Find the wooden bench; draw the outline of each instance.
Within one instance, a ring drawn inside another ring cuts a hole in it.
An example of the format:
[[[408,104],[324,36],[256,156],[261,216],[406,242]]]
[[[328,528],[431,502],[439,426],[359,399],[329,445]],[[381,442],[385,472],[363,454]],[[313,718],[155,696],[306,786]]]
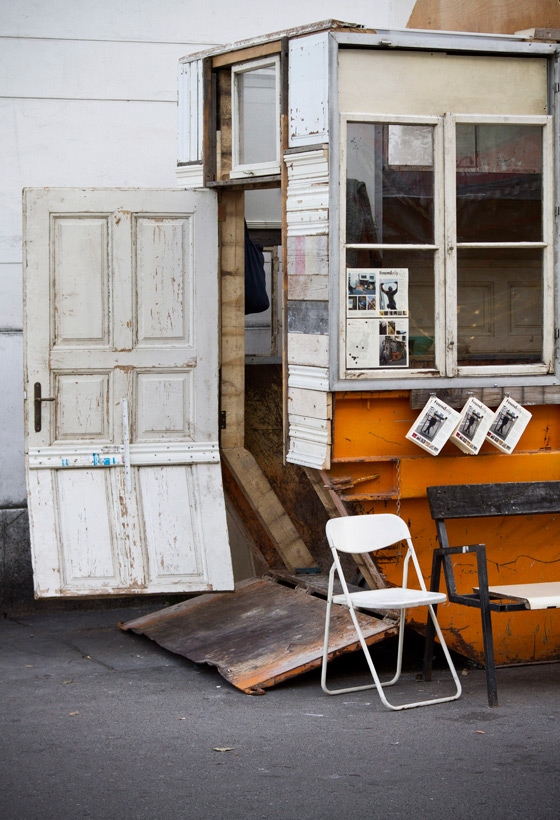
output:
[[[545,481],[541,482],[429,486],[427,492],[432,517],[436,523],[439,548],[434,550],[431,583],[431,590],[439,590],[442,566],[449,602],[479,608],[481,613],[488,699],[489,706],[497,706],[498,702],[491,618],[491,612],[507,612],[560,607],[560,582],[552,582],[489,586],[485,544],[450,546],[445,520],[504,516],[560,513],[560,481]],[[475,552],[479,583],[470,594],[457,593],[452,561],[452,555]],[[424,663],[424,678],[431,680],[434,633],[430,618],[428,619]]]

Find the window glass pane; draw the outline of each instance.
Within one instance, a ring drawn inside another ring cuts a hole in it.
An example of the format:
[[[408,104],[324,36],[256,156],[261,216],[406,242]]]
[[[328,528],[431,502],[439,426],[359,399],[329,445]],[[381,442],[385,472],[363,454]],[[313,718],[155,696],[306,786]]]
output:
[[[458,341],[458,365],[529,364],[542,361],[543,309],[542,268],[542,254],[540,250],[460,249],[458,253],[457,283]]]
[[[238,107],[239,161],[239,165],[249,165],[277,160],[278,131],[279,127],[276,118],[277,109],[276,88],[276,67],[271,65],[246,71],[236,74]]]
[[[347,268],[348,287],[347,304],[347,365],[348,369],[405,368],[435,368],[434,287],[434,251],[390,251],[385,250],[376,255],[377,265],[370,265],[367,256]],[[353,251],[348,250],[348,260],[353,262],[355,258]]]
[[[542,170],[543,163],[542,128],[538,126],[491,124],[458,124],[456,133],[457,231],[457,242],[514,242],[542,240]]]
[[[347,243],[420,244],[433,244],[434,186],[433,159],[433,126],[365,123],[348,123],[347,139]]]

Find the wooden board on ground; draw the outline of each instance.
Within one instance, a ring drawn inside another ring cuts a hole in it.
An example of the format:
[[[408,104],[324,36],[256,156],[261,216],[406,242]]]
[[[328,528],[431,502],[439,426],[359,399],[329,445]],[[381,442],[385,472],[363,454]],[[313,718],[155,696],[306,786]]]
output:
[[[147,636],[164,648],[198,663],[206,663],[216,667],[222,676],[240,690],[248,694],[263,694],[266,689],[321,665],[326,601],[301,590],[282,585],[270,579],[249,579],[237,585],[234,592],[214,595],[203,595],[120,625],[122,629]],[[348,611],[342,607],[334,607],[331,628],[331,658],[359,647]],[[396,622],[364,614],[358,615],[368,645],[397,634]]]

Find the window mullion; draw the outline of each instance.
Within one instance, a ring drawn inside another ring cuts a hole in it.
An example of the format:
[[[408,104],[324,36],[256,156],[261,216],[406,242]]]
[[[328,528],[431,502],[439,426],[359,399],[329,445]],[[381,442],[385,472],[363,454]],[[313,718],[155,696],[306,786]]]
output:
[[[550,118],[543,129],[543,239],[546,244],[543,254],[543,359],[550,371],[554,371],[554,243],[553,239],[554,235],[554,159],[553,129]]]
[[[456,200],[456,155],[455,132],[455,117],[450,114],[445,114],[444,119],[443,154],[443,168],[444,212],[443,219],[444,231],[442,257],[442,265],[444,269],[444,278],[445,286],[441,289],[444,294],[445,304],[445,337],[442,342],[444,349],[443,354],[445,358],[445,376],[455,376],[457,371],[457,283]]]

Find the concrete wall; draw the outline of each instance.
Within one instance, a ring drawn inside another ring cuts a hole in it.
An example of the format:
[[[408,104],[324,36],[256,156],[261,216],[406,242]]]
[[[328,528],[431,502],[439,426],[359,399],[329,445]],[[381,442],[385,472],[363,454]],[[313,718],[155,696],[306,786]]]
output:
[[[0,610],[29,595],[29,552],[25,526],[9,524],[26,502],[23,454],[22,381],[21,188],[38,186],[105,187],[176,187],[176,70],[179,57],[208,47],[329,18],[375,26],[405,28],[415,0],[286,0],[281,4],[268,4],[254,0],[214,0],[206,5],[190,0],[96,0],[0,0],[0,382],[0,573]]]

